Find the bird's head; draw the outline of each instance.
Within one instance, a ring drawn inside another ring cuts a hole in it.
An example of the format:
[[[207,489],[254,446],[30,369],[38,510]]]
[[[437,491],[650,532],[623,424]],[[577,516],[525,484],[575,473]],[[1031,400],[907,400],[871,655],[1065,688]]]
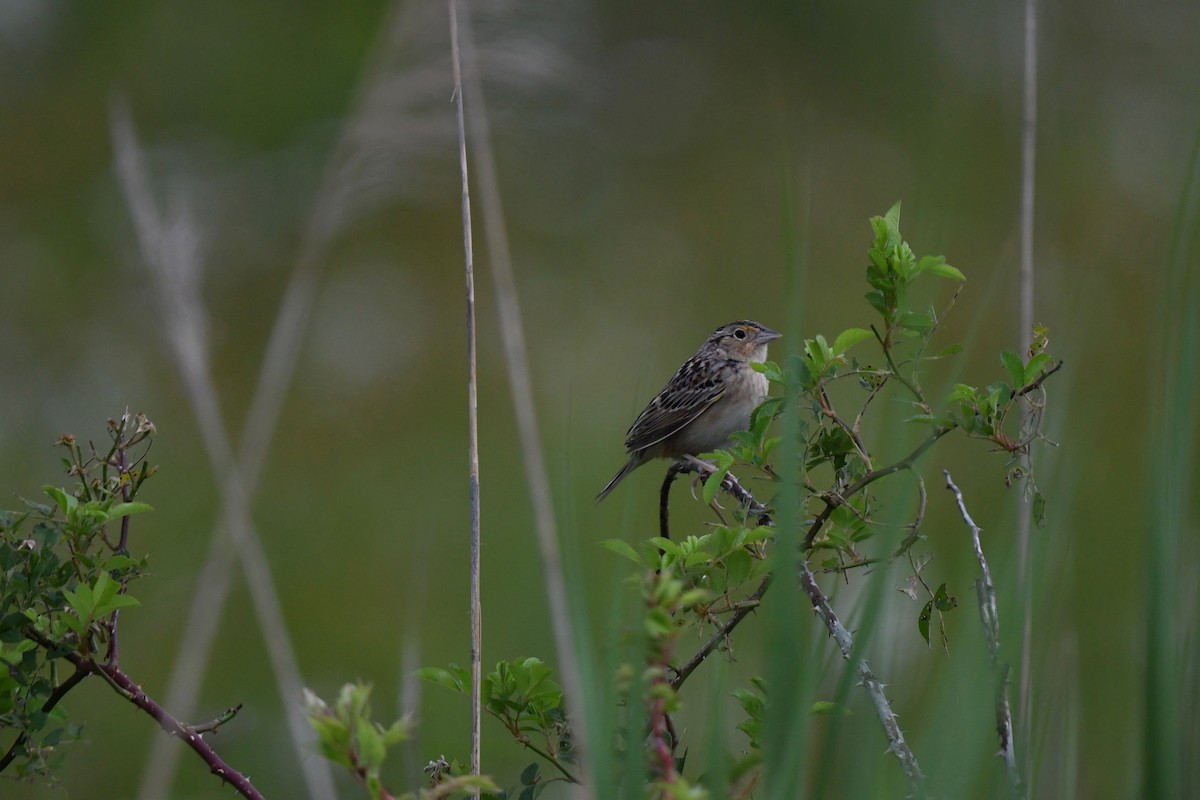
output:
[[[780,338],[781,334],[756,322],[747,320],[741,320],[721,326],[709,337],[708,344],[720,352],[724,357],[745,361],[761,362],[766,359],[767,345],[770,341]]]

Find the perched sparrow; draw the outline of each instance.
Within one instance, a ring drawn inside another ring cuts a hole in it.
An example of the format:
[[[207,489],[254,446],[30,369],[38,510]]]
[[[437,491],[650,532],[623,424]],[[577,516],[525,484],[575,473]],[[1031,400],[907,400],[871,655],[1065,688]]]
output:
[[[656,458],[680,458],[718,449],[726,445],[731,434],[748,427],[751,414],[767,395],[768,383],[765,377],[751,368],[749,363],[765,361],[768,343],[782,335],[752,321],[741,320],[719,327],[682,366],[636,419],[628,431],[625,442],[629,460],[597,496],[596,502],[603,500],[625,476],[647,461]]]

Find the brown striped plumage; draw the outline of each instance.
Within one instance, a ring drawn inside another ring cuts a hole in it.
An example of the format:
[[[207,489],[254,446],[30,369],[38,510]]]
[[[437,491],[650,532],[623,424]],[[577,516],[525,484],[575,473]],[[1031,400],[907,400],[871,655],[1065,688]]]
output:
[[[604,499],[624,477],[646,461],[656,458],[679,458],[717,449],[726,445],[732,433],[747,428],[752,411],[766,397],[768,386],[766,379],[750,367],[749,363],[765,361],[768,342],[781,337],[778,333],[756,322],[741,320],[719,327],[682,366],[635,420],[627,433],[625,444],[629,460],[597,496],[597,502]]]

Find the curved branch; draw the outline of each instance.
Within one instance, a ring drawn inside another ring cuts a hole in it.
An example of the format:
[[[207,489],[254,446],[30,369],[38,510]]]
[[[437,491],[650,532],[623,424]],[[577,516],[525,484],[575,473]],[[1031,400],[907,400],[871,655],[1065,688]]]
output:
[[[924,796],[923,777],[916,759],[908,744],[892,710],[883,689],[884,685],[878,680],[864,659],[859,659],[856,666],[860,681],[870,696],[889,742],[888,751],[898,758],[914,795],[919,797]],[[799,568],[801,585],[818,615],[837,644],[844,658],[850,660],[854,651],[853,637],[837,617],[810,570],[806,561],[802,561]]]
[[[988,645],[990,660],[999,677],[995,700],[996,728],[1000,746],[1000,754],[1004,759],[1010,782],[1017,797],[1024,797],[1020,773],[1016,762],[1013,738],[1013,730],[1008,693],[1009,667],[999,660],[999,624],[995,590],[989,566],[983,551],[981,541],[981,530],[970,515],[961,491],[954,482],[948,470],[943,470],[946,482],[946,488],[954,494],[959,511],[970,532],[975,553],[980,568],[981,578],[977,583],[980,612]]]
[[[688,470],[684,468],[696,469],[693,465],[680,461],[672,463],[668,468],[660,492],[659,524],[660,536],[666,539],[670,539],[668,516],[669,516],[669,495],[672,484],[679,474]]]
[[[118,667],[100,663],[73,650],[69,650],[62,656],[76,667],[77,673],[96,674],[108,680],[120,694],[153,718],[169,734],[179,738],[199,755],[208,766],[211,773],[230,785],[247,800],[264,800],[263,796],[251,783],[248,777],[229,766],[194,727],[178,720],[145,693],[140,686]],[[48,650],[53,651],[60,649],[61,645],[29,626],[23,630],[26,636]],[[73,679],[74,675],[64,685]]]

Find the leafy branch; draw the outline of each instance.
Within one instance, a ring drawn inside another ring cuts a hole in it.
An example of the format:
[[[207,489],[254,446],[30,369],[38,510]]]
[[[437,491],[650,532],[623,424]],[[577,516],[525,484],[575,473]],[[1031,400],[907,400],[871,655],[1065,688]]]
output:
[[[139,604],[127,588],[145,573],[146,557],[134,558],[129,551],[131,516],[152,510],[136,498],[146,479],[156,472],[145,459],[156,428],[144,415],[127,413],[108,423],[109,446],[103,452],[89,442],[86,449],[70,434],[57,441],[64,450],[63,467],[78,483],[73,493],[55,486],[44,489],[51,504],[29,503],[26,512],[0,512],[0,597],[4,609],[0,621],[0,659],[7,668],[0,680],[0,728],[17,732],[0,761],[0,772],[12,767],[19,777],[48,776],[62,761],[59,744],[79,737],[80,728],[60,712],[62,699],[91,675],[101,678],[123,697],[154,719],[165,732],[184,741],[216,776],[247,798],[262,798],[246,776],[229,766],[203,737],[235,717],[240,704],[207,723],[192,725],[177,719],[152,698],[120,667],[119,612]],[[67,662],[75,668],[67,678],[58,680],[58,663]],[[115,542],[108,529],[113,523],[119,527]]]

